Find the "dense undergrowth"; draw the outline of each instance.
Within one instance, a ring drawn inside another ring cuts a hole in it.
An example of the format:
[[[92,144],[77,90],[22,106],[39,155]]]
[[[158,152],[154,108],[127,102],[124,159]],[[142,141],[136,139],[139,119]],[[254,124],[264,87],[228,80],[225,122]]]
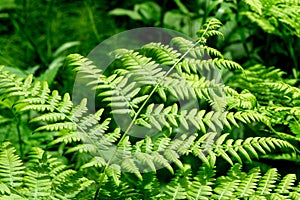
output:
[[[121,10],[113,0],[106,9],[111,9],[110,15],[118,16],[125,15],[134,20],[123,26],[144,25],[164,26],[190,35],[196,39],[192,40],[181,37],[173,37],[166,43],[151,42],[136,49],[117,49],[106,54],[114,59],[106,72],[89,58],[78,54],[66,54],[77,51],[86,54],[87,49],[118,29],[111,30],[102,36],[98,25],[114,26],[107,21],[97,21],[97,16],[107,17],[104,11],[96,12],[102,2],[84,1],[84,6],[70,15],[75,20],[82,9],[86,12],[91,25],[88,30],[82,29],[86,22],[77,24],[81,31],[68,40],[54,31],[60,11],[62,5],[76,6],[80,2],[63,4],[59,1],[48,0],[47,5],[48,12],[45,18],[54,20],[46,27],[46,36],[22,44],[21,49],[26,49],[23,59],[12,59],[14,44],[1,53],[0,82],[0,199],[300,199],[299,167],[300,107],[299,71],[297,53],[299,44],[299,13],[300,3],[296,1],[259,0],[238,2],[230,1],[190,2],[184,5],[180,0],[167,1],[161,6],[154,2],[136,2],[134,10],[129,9],[135,2],[129,1]],[[26,27],[18,29],[20,25],[25,26],[26,12],[34,2],[28,1],[20,7],[17,1],[7,1],[6,8],[2,10],[2,22],[12,19],[15,31],[12,35],[4,28],[0,30],[8,38],[24,34],[25,38],[40,35]],[[76,81],[84,83],[85,91],[79,91],[81,99],[73,99],[72,88],[76,73]],[[85,30],[92,37],[91,44],[82,45],[78,38],[85,35]],[[63,31],[77,29],[71,26],[62,27]],[[95,109],[89,106],[90,101],[95,101]],[[85,92],[96,96],[85,96]],[[41,19],[37,24],[46,22]]]

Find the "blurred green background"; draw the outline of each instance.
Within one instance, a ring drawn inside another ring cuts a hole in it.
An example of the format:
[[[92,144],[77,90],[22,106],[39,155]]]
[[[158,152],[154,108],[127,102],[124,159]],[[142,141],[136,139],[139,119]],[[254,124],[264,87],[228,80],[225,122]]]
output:
[[[291,1],[283,4],[279,1],[254,1],[256,6],[247,0],[241,1],[231,0],[227,1],[221,0],[161,0],[151,1],[131,0],[127,1],[115,0],[109,1],[101,0],[0,0],[0,64],[13,68],[14,72],[21,74],[33,73],[37,77],[41,76],[49,68],[53,68],[50,78],[42,77],[40,78],[61,87],[68,85],[65,81],[67,72],[61,73],[65,77],[56,76],[56,72],[62,65],[63,57],[74,52],[79,53],[85,56],[98,44],[105,39],[119,32],[139,27],[152,26],[168,28],[178,31],[193,37],[199,28],[208,18],[215,17],[222,21],[224,25],[222,31],[225,35],[224,39],[217,38],[210,40],[208,44],[221,50],[225,57],[237,61],[245,67],[258,63],[268,66],[277,66],[285,71],[294,78],[298,78],[299,74],[298,70],[300,45],[299,38],[300,34],[299,9],[297,2]]]

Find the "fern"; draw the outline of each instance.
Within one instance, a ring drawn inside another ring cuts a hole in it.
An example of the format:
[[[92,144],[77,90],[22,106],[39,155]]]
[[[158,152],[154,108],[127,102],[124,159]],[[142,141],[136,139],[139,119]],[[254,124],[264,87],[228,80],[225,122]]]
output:
[[[79,194],[87,189],[94,182],[84,177],[76,176],[76,171],[69,169],[56,158],[52,157],[40,148],[34,148],[29,156],[29,161],[26,166],[22,162],[15,153],[15,148],[11,147],[10,143],[7,142],[2,145],[0,154],[1,158],[0,164],[1,168],[1,175],[0,180],[2,185],[0,198],[3,199],[17,198],[24,199],[74,199],[72,198],[85,199],[84,195]]]
[[[20,156],[15,155],[15,149],[9,145],[11,144],[7,142],[4,142],[1,147],[0,162],[0,166],[1,172],[0,177],[1,175],[1,181],[4,185],[3,186],[5,191],[6,186],[13,187],[18,187],[22,186],[22,178],[25,172],[24,171],[24,167],[22,162],[19,157]]]
[[[281,26],[288,30],[291,35],[295,35],[299,37],[299,30],[300,25],[298,21],[293,20],[299,18],[300,5],[298,1],[264,0],[245,0],[244,2],[250,6],[251,10],[252,11],[248,11],[241,13],[248,17],[252,22],[256,23],[266,32],[275,34],[280,35],[281,33],[279,30]]]
[[[176,177],[169,182],[167,186],[163,187],[163,196],[159,195],[161,199],[231,199],[235,198],[240,199],[266,199],[278,196],[282,198],[292,197],[296,197],[296,193],[291,191],[295,191],[297,187],[294,183],[295,174],[290,174],[281,179],[278,175],[277,170],[274,168],[269,169],[266,173],[262,173],[258,167],[246,172],[241,171],[241,165],[236,164],[228,171],[226,175],[215,178],[214,172],[211,168],[204,166],[201,169],[198,173],[205,176],[195,180],[190,179],[191,175],[190,170],[191,170],[190,166],[186,166],[184,171],[179,170]],[[206,183],[204,180],[207,178]],[[277,187],[276,184],[280,184]],[[286,188],[286,191],[282,188]]]
[[[56,90],[51,91],[46,83],[35,81],[31,75],[23,79],[0,69],[0,100],[10,100],[9,108],[21,114],[30,116],[30,121],[35,128],[34,134],[49,134],[53,139],[47,148],[57,148],[69,158],[77,160],[72,168],[46,151],[39,148],[33,148],[25,165],[15,153],[15,149],[4,142],[0,156],[0,192],[4,198],[57,199],[82,199],[86,198],[107,199],[114,197],[121,199],[141,199],[144,195],[150,199],[231,199],[238,198],[253,199],[297,197],[296,176],[290,173],[281,179],[276,169],[272,168],[265,172],[255,167],[254,163],[262,163],[261,158],[275,159],[281,156],[288,158],[287,151],[297,159],[299,150],[297,145],[297,126],[299,122],[298,108],[299,90],[288,82],[279,83],[277,79],[283,74],[274,69],[257,71],[258,67],[243,70],[239,64],[225,59],[219,51],[206,45],[209,36],[222,35],[218,30],[221,25],[218,20],[212,19],[198,33],[198,38],[195,42],[180,38],[174,38],[169,45],[158,43],[147,44],[136,50],[120,49],[109,53],[116,58],[109,71],[104,73],[89,59],[77,54],[70,55],[66,61],[66,65],[73,68],[80,76],[80,80],[96,95],[97,108],[95,112],[89,108],[88,103],[95,98],[89,96],[78,101],[71,98],[69,94],[60,95]],[[236,70],[236,84],[223,85],[220,80],[222,69]],[[286,123],[282,116],[293,118],[289,125],[291,132],[285,133],[276,126]],[[237,137],[236,133],[247,127],[256,131],[254,136]],[[218,163],[231,168],[226,175],[219,173]],[[245,163],[253,169],[245,173],[241,169]],[[259,74],[273,75],[266,81]],[[256,90],[263,81],[265,89]],[[191,160],[196,160],[197,166],[190,166]],[[244,74],[251,80],[243,84],[245,79]],[[259,11],[260,5],[253,8]],[[160,173],[169,178],[162,178]],[[267,98],[259,97],[267,94]]]

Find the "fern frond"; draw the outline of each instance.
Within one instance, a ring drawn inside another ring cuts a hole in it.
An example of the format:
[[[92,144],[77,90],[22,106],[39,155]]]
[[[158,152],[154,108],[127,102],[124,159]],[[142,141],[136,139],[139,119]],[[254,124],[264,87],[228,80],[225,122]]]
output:
[[[86,190],[95,182],[83,177],[80,178],[76,176],[76,175],[68,179],[66,180],[68,181],[61,181],[55,192],[54,191],[50,198],[54,199],[58,199],[62,200],[67,199],[81,199],[92,198],[92,195],[83,193]]]
[[[297,153],[293,152],[291,153],[285,153],[277,155],[265,155],[261,157],[269,159],[273,160],[284,161],[289,161],[297,163],[300,162],[300,157]]]
[[[155,150],[152,154],[153,156],[153,160],[157,165],[159,168],[164,167],[169,170],[173,175],[174,173],[173,167],[170,164],[169,162],[163,155],[156,151]]]
[[[149,57],[157,63],[168,66],[169,65],[171,66],[176,63],[179,58],[179,57],[181,54],[172,48],[167,45],[164,45],[160,43],[150,43],[145,45],[141,48],[140,52],[147,57]]]
[[[133,77],[134,81],[135,81],[139,84],[136,85],[158,85],[160,82],[162,78],[166,73],[160,66],[160,65],[149,58],[142,55],[137,52],[126,50],[127,51],[123,50],[121,55],[118,56],[120,61],[124,67],[126,69],[120,69],[123,71],[119,74],[130,76],[128,77]],[[145,99],[146,95],[141,97],[140,96],[139,101],[143,101]],[[119,70],[117,69],[117,71],[121,71]]]
[[[247,161],[252,162],[252,157],[259,158],[259,153],[264,155],[273,150],[277,148],[288,148],[294,150],[295,148],[287,141],[275,138],[268,137],[264,138],[260,137],[250,137],[244,140],[240,139],[235,140],[231,139],[225,140],[228,134],[224,134],[215,141],[210,141],[216,137],[216,133],[207,133],[201,137],[198,141],[197,146],[192,146],[192,151],[195,156],[199,156],[199,152],[203,152],[207,152],[207,146],[209,146],[211,150],[216,154],[222,157],[232,165],[233,165],[232,157],[238,161],[239,163],[243,163],[241,156],[245,158]],[[202,157],[204,156],[202,153]]]
[[[181,53],[183,54],[187,52],[189,49],[189,51],[186,58],[195,59],[206,60],[205,57],[205,56],[209,56],[222,59],[223,57],[223,55],[218,50],[208,46],[200,44],[194,47],[192,46],[194,46],[193,42],[184,38],[180,37],[175,37],[171,39],[171,44],[173,48],[178,48]]]
[[[212,187],[213,183],[214,185],[215,177],[214,179],[215,174],[214,170],[211,168],[206,166],[202,166],[198,172],[196,178],[195,176],[193,182],[192,180],[187,191],[187,199],[198,199],[209,200],[211,196],[213,194]]]
[[[46,172],[32,171],[31,170],[26,172],[26,176],[24,177],[25,185],[29,188],[27,196],[32,199],[45,198],[50,196],[51,192],[51,182],[50,178]]]
[[[237,69],[241,70],[243,69],[240,65],[235,62],[223,59],[218,59],[220,58],[202,60],[196,59],[191,59],[187,58],[183,60],[178,67],[182,72],[181,68],[186,69],[184,70],[188,72],[186,73],[190,73],[191,71],[195,73],[199,72],[203,72],[206,70],[213,70],[217,68],[222,69]]]
[[[290,198],[294,200],[299,199],[300,197],[300,193],[294,192],[290,192],[289,195]]]
[[[261,177],[260,181],[257,188],[257,193],[260,195],[266,195],[270,194],[273,189],[274,188],[276,187],[275,184],[278,178],[278,174],[277,169],[273,168],[270,168],[263,177]]]
[[[16,152],[15,148],[11,146],[12,145],[8,142],[4,142],[1,146],[0,159],[0,179],[3,183],[12,187],[20,187],[23,183],[23,175],[25,174],[24,170],[25,168],[23,165],[23,163],[20,158],[15,152]]]
[[[261,15],[262,14],[262,10],[263,6],[261,1],[259,0],[244,0],[246,4],[248,4],[251,8],[253,10],[256,12]]]
[[[212,18],[208,20],[208,22],[203,25],[201,29],[197,32],[199,42],[200,40],[202,44],[203,43],[206,43],[206,39],[209,37],[216,35],[223,37],[223,35],[220,31],[216,30],[220,28],[222,24],[219,20],[215,18]]]
[[[289,31],[286,32],[292,35],[300,36],[299,31],[300,23],[295,19],[299,18],[300,5],[298,1],[273,1],[251,0],[244,0],[245,3],[248,4],[253,12],[249,11],[241,13],[248,17],[252,21],[256,23],[265,31],[269,33],[275,34],[282,35],[282,32],[278,31],[278,29],[281,25]]]
[[[125,158],[127,157],[123,157],[122,165],[121,165],[123,170],[128,171],[126,172],[134,173],[138,178],[142,180],[142,176],[140,172],[140,170],[137,166],[133,159],[129,157]]]
[[[131,82],[128,77],[112,75],[107,77],[100,73],[101,72],[100,68],[99,71],[96,66],[93,65],[91,61],[87,59],[77,55],[72,55],[70,59],[71,61],[76,56],[75,61],[71,62],[71,65],[77,66],[75,69],[78,73],[83,74],[83,78],[86,78],[88,81],[88,85],[95,85],[92,90],[100,90],[99,96],[104,98],[101,100],[104,102],[111,102],[107,105],[112,107],[112,113],[121,114],[129,113],[132,115],[136,112],[133,110],[139,106],[137,105],[147,98],[147,95],[143,96],[136,97],[140,90],[141,89],[135,81]],[[127,62],[131,63],[131,61],[126,60],[123,62]],[[147,58],[145,62],[149,62]],[[135,60],[140,60],[139,58]]]
[[[223,124],[230,128],[231,128],[230,123],[238,127],[236,120],[238,120],[244,123],[258,122],[262,122],[268,125],[271,123],[268,118],[255,111],[250,110],[235,112],[237,113],[227,112],[222,113],[222,112],[215,111],[206,112],[206,110],[199,110],[193,109],[189,112],[185,110],[179,111],[176,103],[164,109],[162,104],[154,108],[154,104],[150,104],[147,108],[145,113],[140,116],[148,126],[157,128],[158,130],[162,130],[162,127],[176,127],[183,126],[186,130],[190,130],[190,126],[193,126],[200,130],[205,134],[208,128],[209,128],[216,132],[216,127],[223,128]],[[222,119],[222,121],[219,120]]]
[[[260,176],[260,173],[258,168],[253,168],[248,174],[241,182],[236,190],[236,194],[239,198],[243,198],[248,197],[255,193],[255,189],[257,188],[257,184],[259,180]]]
[[[46,152],[39,148],[33,148],[29,157],[30,158],[28,167],[29,167],[24,178],[24,183],[27,188],[24,192],[27,197],[31,199],[44,199],[42,198],[51,199],[69,199],[76,198],[79,193],[87,189],[93,182],[93,181],[76,174],[76,171],[68,168],[56,158],[49,155]]]
[[[276,189],[274,190],[279,194],[289,194],[289,193],[294,185],[295,184],[296,176],[295,174],[289,174],[284,177],[283,178],[279,183]]]
[[[0,182],[0,193],[3,194],[10,194],[11,193],[9,188],[8,185],[4,184],[6,183]]]
[[[188,187],[190,183],[191,171],[191,167],[190,165],[186,165],[176,172],[176,175],[174,179],[167,185],[165,190],[164,191],[165,196],[164,197],[163,199],[185,199],[187,198],[187,194],[186,192]]]
[[[120,182],[121,173],[121,169],[120,165],[114,164],[110,164],[112,165],[109,165],[105,172],[106,172],[107,176],[112,178],[114,182],[117,186],[119,186],[121,181]]]
[[[240,180],[233,180],[228,178],[222,177],[221,177],[216,181],[220,182],[216,188],[214,189],[214,193],[216,193],[212,195],[212,198],[217,199],[229,199],[233,196],[234,192],[238,186],[240,182]]]
[[[285,83],[275,82],[273,83],[265,83],[263,84],[269,87],[269,88],[274,90],[278,92],[283,95],[289,96],[292,99],[290,100],[295,100],[300,99],[300,89],[296,87],[294,87],[290,85]]]

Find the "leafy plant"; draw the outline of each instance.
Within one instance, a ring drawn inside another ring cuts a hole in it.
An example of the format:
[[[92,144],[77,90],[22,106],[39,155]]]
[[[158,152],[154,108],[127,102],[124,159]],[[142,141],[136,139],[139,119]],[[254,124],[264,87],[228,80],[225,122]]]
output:
[[[298,20],[300,11],[300,3],[297,1],[264,0],[255,0],[253,1],[245,0],[244,3],[249,6],[249,10],[245,10],[240,13],[244,18],[247,18],[265,32],[269,34],[262,39],[266,41],[263,53],[260,53],[261,60],[263,60],[268,65],[279,65],[277,64],[283,57],[288,62],[282,62],[281,65],[286,65],[281,67],[289,72],[293,72],[294,78],[298,78],[299,75],[297,71],[299,71],[298,65],[299,61],[296,55],[298,54],[297,50],[299,45],[300,28],[300,24]],[[267,59],[270,57],[279,57],[274,54],[280,55],[279,59]],[[263,51],[258,46],[256,51]]]
[[[146,25],[159,26],[167,28],[178,31],[190,36],[194,37],[196,32],[209,18],[213,16],[219,19],[224,19],[227,11],[232,14],[231,9],[235,7],[234,2],[212,1],[190,1],[188,6],[179,0],[167,1],[169,0],[164,0],[161,5],[156,2],[152,1],[147,1],[139,4],[135,4],[133,10],[121,8],[116,8],[110,11],[109,14],[115,16],[128,16],[130,19],[140,21]],[[171,6],[175,3],[175,7]]]
[[[146,1],[146,2],[139,4],[135,4],[133,10],[130,10],[122,8],[116,8],[110,11],[109,13],[110,15],[119,16],[127,16],[134,20],[142,21],[143,23],[151,25],[152,24],[156,25],[157,26],[160,21],[161,8],[157,3],[150,1]]]
[[[58,91],[49,89],[47,82],[40,82],[29,75],[25,79],[0,68],[0,100],[2,107],[16,115],[19,122],[18,127],[27,127],[26,135],[45,135],[46,146],[42,141],[34,147],[23,152],[23,161],[16,155],[15,148],[4,142],[0,154],[0,186],[1,198],[58,199],[115,199],[227,199],[238,198],[257,199],[288,198],[295,199],[299,198],[299,185],[293,172],[280,177],[277,169],[269,165],[265,160],[288,159],[295,163],[299,162],[299,155],[297,126],[299,122],[299,90],[288,81],[283,83],[276,82],[281,75],[261,67],[244,70],[238,63],[225,59],[219,51],[206,45],[210,36],[223,36],[219,30],[221,22],[212,18],[197,32],[199,38],[194,42],[178,36],[172,39],[169,44],[149,43],[136,50],[120,49],[110,53],[115,59],[108,70],[104,72],[90,60],[78,54],[73,54],[67,57],[66,64],[77,72],[88,88],[96,92],[97,98],[90,97],[84,98],[78,103],[71,99],[68,93],[61,96]],[[227,86],[221,81],[222,73],[229,70],[235,71],[236,76],[230,76]],[[96,111],[92,112],[88,106],[89,100],[97,100]],[[18,130],[20,149],[22,149],[23,128]],[[265,81],[258,73],[275,76]],[[287,116],[294,119],[286,125],[283,118]],[[1,112],[3,123],[7,123],[5,112]],[[289,127],[291,131],[281,130],[282,124]],[[246,73],[247,82],[241,81]],[[279,89],[282,95],[275,95]],[[56,154],[52,153],[51,149],[57,150]],[[249,169],[241,171],[242,166]],[[234,77],[238,80],[235,86]],[[36,147],[42,144],[43,149]],[[260,82],[265,88],[259,87]],[[257,73],[257,68],[263,71]],[[29,121],[31,125],[25,125]]]
[[[0,186],[1,199],[66,199],[81,198],[89,196],[88,193],[81,193],[85,190],[94,182],[78,174],[75,170],[70,169],[56,158],[50,156],[43,150],[39,148],[33,148],[26,165],[21,161],[18,155],[16,155],[14,147],[13,148],[9,142],[4,142],[1,147],[0,158],[0,176],[1,188]]]
[[[268,0],[264,1],[259,0],[251,1],[245,0],[244,2],[250,6],[251,11],[246,11],[241,14],[248,17],[252,21],[259,25],[263,30],[269,33],[274,34],[281,36],[282,34],[286,34],[300,36],[300,26],[299,22],[295,19],[299,18],[299,14],[300,8],[299,2],[295,1],[289,1],[289,2],[273,0],[271,1]]]
[[[79,51],[86,54],[99,42],[119,30],[111,21],[107,16],[104,4],[106,4],[101,1],[96,2],[91,0],[75,1],[77,2],[49,0],[45,1],[41,0],[36,1],[30,0],[18,1],[20,0],[6,0],[0,2],[0,14],[3,18],[0,17],[1,28],[0,29],[1,36],[0,43],[2,47],[0,55],[0,62],[4,65],[17,68],[25,71],[31,68],[35,68],[39,66],[38,70],[34,71],[36,76],[47,70],[48,66],[52,65],[57,56],[56,50],[63,48],[66,51],[61,51],[59,56],[65,56],[73,52]],[[100,33],[96,27],[101,27],[106,31]],[[80,45],[73,42],[79,41]],[[14,59],[16,54],[19,59]],[[105,17],[107,20],[100,20]]]

